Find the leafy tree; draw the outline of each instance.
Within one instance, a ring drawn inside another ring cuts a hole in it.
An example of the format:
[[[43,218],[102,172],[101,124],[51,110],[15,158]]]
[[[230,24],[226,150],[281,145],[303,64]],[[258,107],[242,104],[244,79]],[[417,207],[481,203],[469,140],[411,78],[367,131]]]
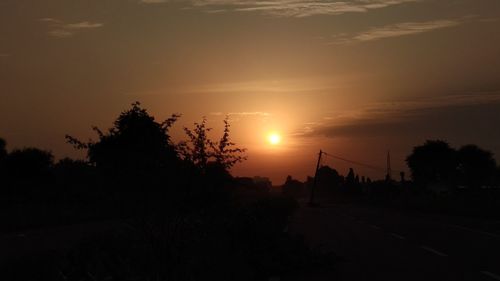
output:
[[[491,184],[495,176],[496,168],[496,162],[491,152],[482,149],[475,145],[465,145],[458,150],[458,163],[459,161],[458,169],[462,183],[471,188],[479,188],[484,185]]]
[[[146,110],[141,107],[139,102],[135,102],[130,109],[121,113],[114,123],[113,127],[104,132],[94,126],[93,129],[98,135],[99,141],[93,141],[83,142],[71,136],[66,136],[67,141],[78,149],[86,149],[89,162],[93,165],[100,169],[116,171],[122,174],[149,174],[154,171],[163,170],[175,164],[178,159],[176,151],[168,133],[170,128],[180,115],[173,115],[163,122],[159,123],[155,121],[154,117],[150,116]]]
[[[197,167],[203,170],[207,167],[208,161],[214,156],[214,152],[210,150],[215,146],[214,142],[210,140],[207,133],[213,129],[206,126],[207,119],[204,116],[201,123],[195,122],[192,130],[184,126],[184,130],[188,138],[188,141],[184,141],[180,143],[178,147],[181,154],[186,161],[193,163]]]
[[[331,168],[328,166],[322,166],[318,171],[317,176],[318,178],[317,183],[318,187],[322,188],[326,190],[331,189],[338,189],[340,185],[342,182],[342,178],[336,170]]]
[[[46,182],[46,181],[50,176],[54,158],[51,152],[45,151],[35,148],[25,148],[23,149],[17,149],[8,154],[5,159],[5,172],[11,182],[23,184],[40,183]]]
[[[219,141],[211,141],[207,133],[213,129],[206,126],[207,119],[204,117],[201,123],[194,123],[194,129],[184,128],[185,133],[188,137],[188,140],[180,143],[178,147],[180,152],[184,159],[192,163],[198,168],[205,171],[211,162],[213,166],[227,170],[236,164],[246,159],[244,155],[245,149],[236,147],[234,143],[230,139],[230,126],[228,118],[224,119],[224,133]]]
[[[0,138],[0,161],[6,157],[7,155],[6,145],[6,141],[4,139]]]
[[[451,183],[456,175],[457,161],[457,154],[455,149],[451,148],[447,142],[439,140],[429,140],[420,146],[414,147],[413,152],[405,159],[410,169],[413,180],[418,184],[425,185],[434,182],[440,182]]]
[[[231,167],[240,162],[241,162],[247,158],[243,154],[247,149],[235,147],[235,143],[232,142],[229,135],[230,131],[230,126],[229,121],[227,116],[224,121],[224,131],[223,135],[219,141],[214,148],[216,163],[227,169],[231,168]]]
[[[349,168],[349,170],[348,175],[347,175],[345,180],[348,187],[351,187],[355,185],[355,174],[353,168]]]
[[[299,197],[303,193],[304,189],[304,184],[301,182],[297,180],[292,178],[292,176],[288,175],[284,184],[282,187],[282,193],[287,196],[295,197]]]

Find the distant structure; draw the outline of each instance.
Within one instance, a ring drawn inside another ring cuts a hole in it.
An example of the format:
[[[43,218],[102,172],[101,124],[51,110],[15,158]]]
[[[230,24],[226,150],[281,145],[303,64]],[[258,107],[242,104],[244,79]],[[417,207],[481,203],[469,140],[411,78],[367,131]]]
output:
[[[253,179],[253,183],[258,186],[265,189],[270,190],[272,186],[272,184],[271,180],[267,177],[254,176]]]
[[[386,181],[388,181],[392,180],[392,173],[390,157],[390,151],[388,151],[387,154],[387,166],[386,177]]]

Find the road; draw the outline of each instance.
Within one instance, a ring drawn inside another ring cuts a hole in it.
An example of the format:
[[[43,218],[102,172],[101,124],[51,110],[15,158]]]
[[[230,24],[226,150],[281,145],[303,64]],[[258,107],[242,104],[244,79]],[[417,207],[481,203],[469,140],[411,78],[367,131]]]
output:
[[[292,230],[303,234],[312,245],[333,251],[345,260],[336,265],[335,270],[311,276],[310,280],[371,280],[396,281],[406,280],[469,280],[473,281],[484,280],[500,280],[500,234],[498,230],[500,222],[496,221],[424,214],[415,214],[403,213],[390,209],[342,204],[324,204],[316,208],[302,207],[294,217]]]

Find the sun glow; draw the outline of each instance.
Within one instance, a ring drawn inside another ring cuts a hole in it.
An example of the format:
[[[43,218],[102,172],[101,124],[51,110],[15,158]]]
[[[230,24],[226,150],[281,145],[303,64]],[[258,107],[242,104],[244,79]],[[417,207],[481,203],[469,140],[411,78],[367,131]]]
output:
[[[275,133],[270,133],[268,136],[268,142],[272,145],[278,145],[281,141],[281,136],[279,134]]]

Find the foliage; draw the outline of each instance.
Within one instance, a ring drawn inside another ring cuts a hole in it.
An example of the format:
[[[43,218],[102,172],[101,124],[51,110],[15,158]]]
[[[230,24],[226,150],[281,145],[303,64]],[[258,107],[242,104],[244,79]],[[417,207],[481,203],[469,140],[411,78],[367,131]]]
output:
[[[6,145],[6,141],[4,139],[0,138],[0,161],[4,159],[7,155]]]
[[[304,184],[301,182],[297,180],[292,178],[292,176],[288,175],[284,184],[282,187],[282,193],[287,196],[295,197],[297,198],[305,194]]]
[[[141,108],[140,102],[132,103],[131,109],[122,112],[115,122],[113,127],[106,132],[102,131],[96,127],[92,129],[98,134],[99,140],[84,142],[68,135],[66,137],[67,141],[78,149],[86,149],[89,162],[99,168],[120,171],[123,173],[129,173],[138,174],[165,168],[177,160],[177,155],[168,133],[170,128],[180,115],[175,114],[163,122],[159,123],[154,120],[145,109]]]
[[[478,188],[485,185],[492,184],[494,181],[496,169],[496,163],[491,152],[482,149],[475,145],[466,145],[457,150],[449,146],[449,144],[443,141],[435,140],[437,141],[428,141],[423,145],[415,147],[412,153],[407,158],[407,162],[412,174],[413,181],[420,185],[427,185],[433,183],[444,183],[451,186],[461,185],[471,188]]]
[[[246,150],[247,149],[236,147],[230,138],[230,126],[228,118],[227,116],[224,120],[224,131],[222,136],[219,141],[211,141],[207,134],[213,129],[206,126],[207,120],[205,116],[200,123],[195,122],[193,130],[185,127],[184,130],[189,140],[180,143],[178,147],[180,152],[184,159],[192,163],[203,171],[207,168],[209,162],[213,162],[224,169],[228,170],[236,164],[245,160],[246,156],[243,155]]]
[[[465,145],[458,150],[458,170],[461,182],[466,186],[474,188],[479,188],[485,185],[491,185],[494,180],[496,169],[496,162],[491,152],[482,149],[475,145]]]
[[[432,182],[444,182],[448,183],[451,182],[456,174],[457,160],[456,154],[454,149],[450,147],[448,143],[440,140],[427,140],[425,144],[414,148],[412,153],[407,157],[406,161],[411,171],[411,175],[414,181],[418,184],[426,185]]]
[[[22,149],[17,149],[8,154],[5,158],[5,172],[9,179],[32,183],[38,181],[44,181],[50,175],[54,157],[51,152],[46,151],[35,148],[26,148]]]

